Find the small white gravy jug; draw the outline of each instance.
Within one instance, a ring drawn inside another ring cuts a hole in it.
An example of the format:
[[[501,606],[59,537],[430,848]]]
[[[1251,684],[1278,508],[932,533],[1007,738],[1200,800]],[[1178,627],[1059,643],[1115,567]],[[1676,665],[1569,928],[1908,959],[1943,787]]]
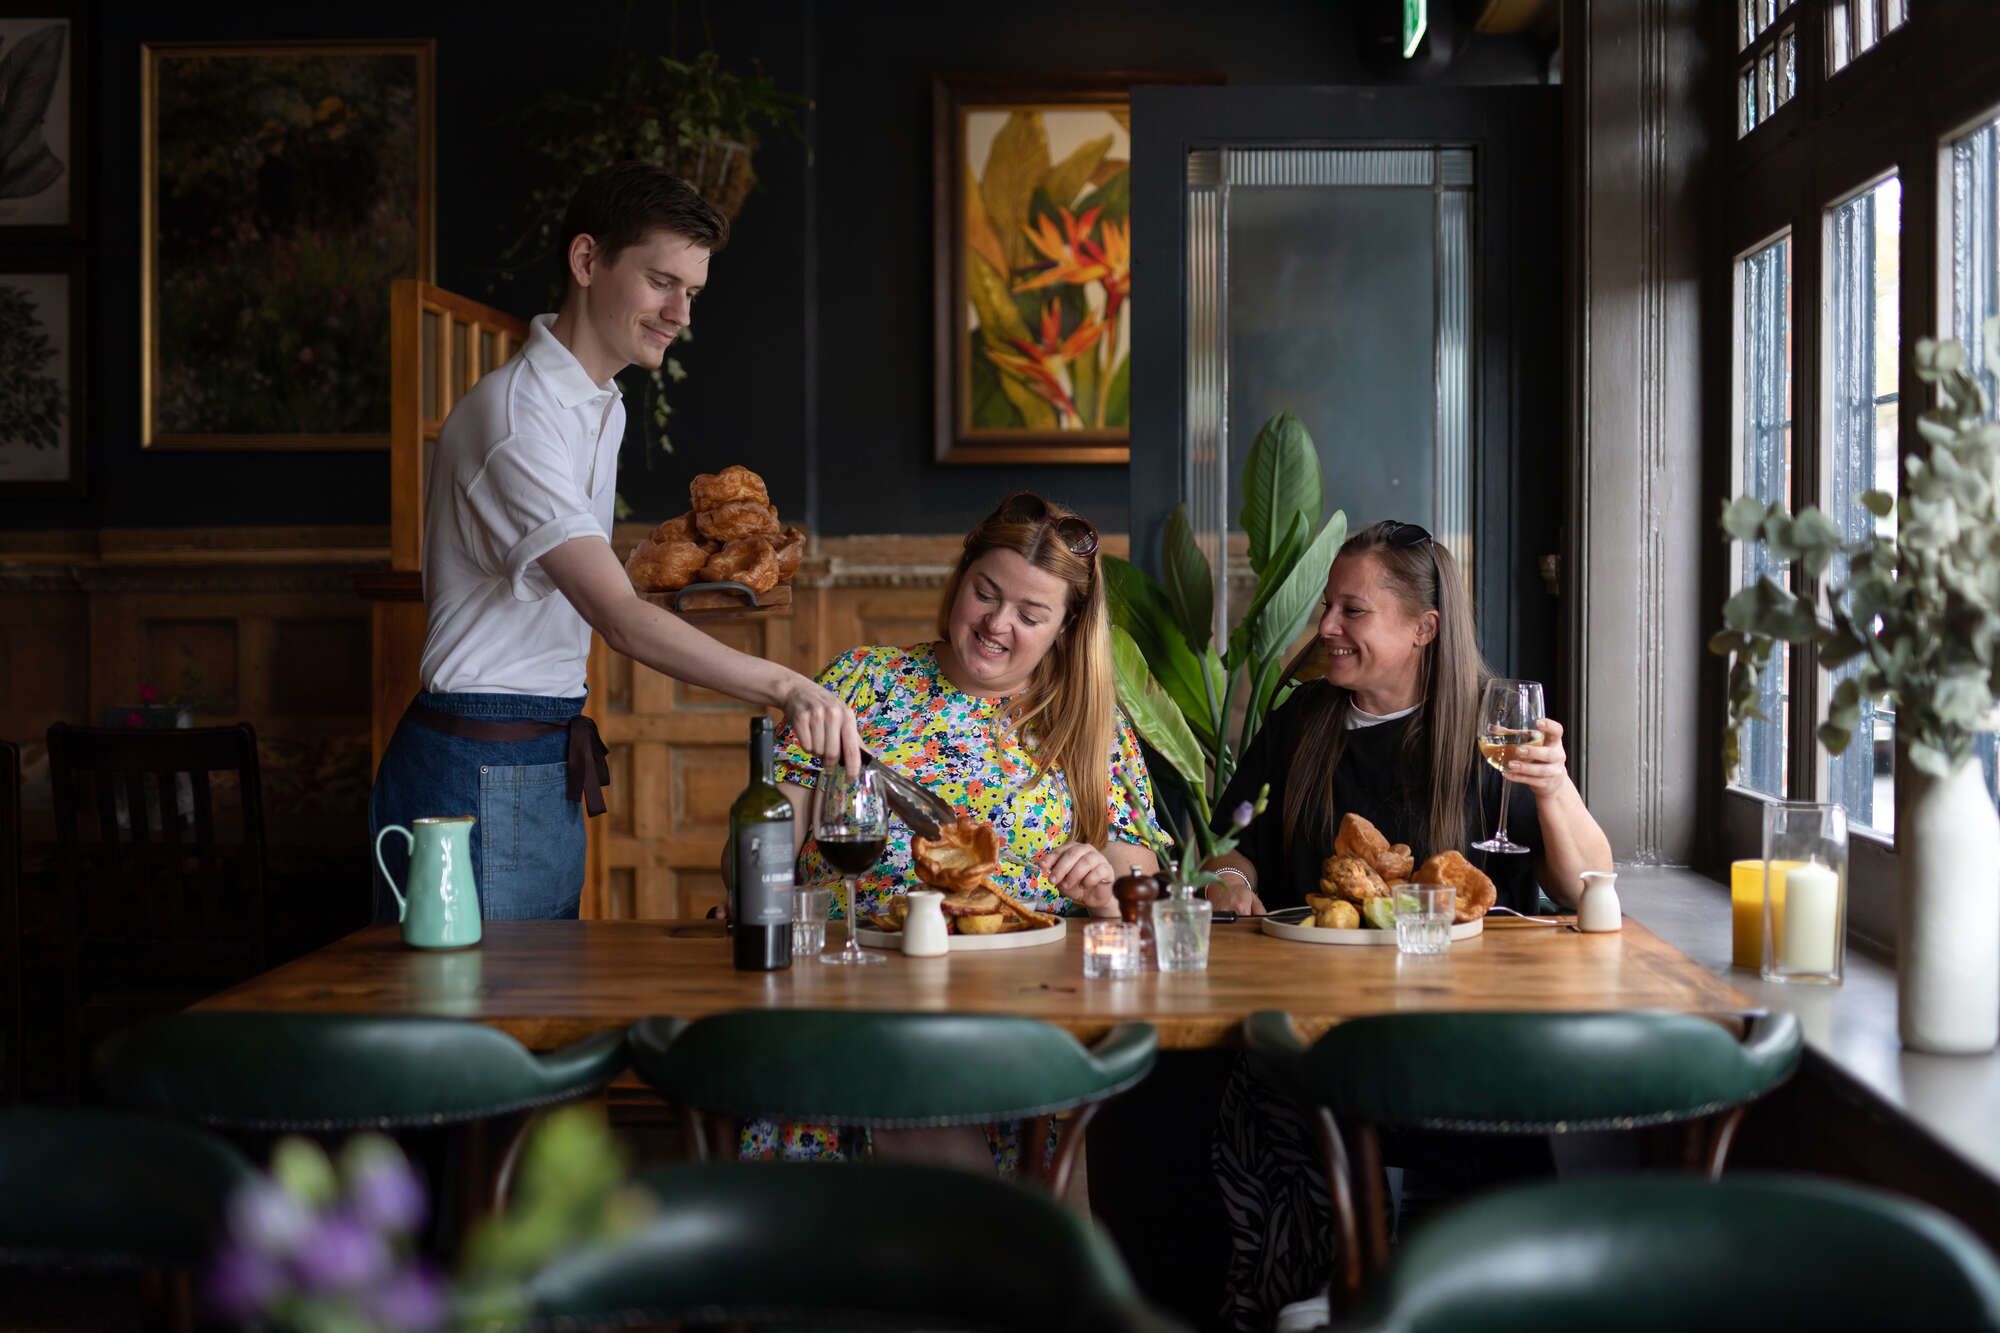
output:
[[[936,956],[946,954],[949,948],[946,923],[941,910],[942,892],[928,890],[914,890],[907,893],[908,911],[904,922],[901,943],[902,952],[911,956]]]
[[[1615,885],[1616,876],[1614,872],[1593,872],[1582,872],[1582,891],[1578,906],[1576,922],[1577,930],[1585,932],[1612,932],[1622,928],[1622,911]]]

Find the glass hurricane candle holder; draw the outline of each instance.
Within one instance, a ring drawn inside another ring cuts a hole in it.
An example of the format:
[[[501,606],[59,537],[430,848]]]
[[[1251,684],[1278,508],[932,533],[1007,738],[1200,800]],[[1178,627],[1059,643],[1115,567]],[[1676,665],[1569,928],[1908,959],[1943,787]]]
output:
[[[1846,814],[1842,806],[1812,802],[1772,802],[1765,805],[1763,823],[1762,977],[1769,981],[1839,984],[1844,964],[1845,899],[1849,846]]]
[[[1140,934],[1137,924],[1120,920],[1092,920],[1083,927],[1083,971],[1086,978],[1099,979],[1126,977],[1136,974],[1141,969]]]

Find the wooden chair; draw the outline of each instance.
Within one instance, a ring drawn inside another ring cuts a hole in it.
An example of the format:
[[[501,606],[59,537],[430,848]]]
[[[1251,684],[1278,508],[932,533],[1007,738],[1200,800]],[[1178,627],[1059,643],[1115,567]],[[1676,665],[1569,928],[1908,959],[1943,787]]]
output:
[[[78,1094],[86,1049],[94,1037],[152,1014],[174,1010],[263,970],[266,952],[266,844],[255,734],[249,725],[159,730],[91,728],[57,724],[47,732],[58,842],[58,874],[69,922],[64,1011],[68,1091]],[[217,800],[218,792],[233,786],[236,800]]]
[[[24,1096],[25,1061],[24,984],[23,971],[21,877],[21,775],[19,746],[0,740],[0,909],[5,911],[5,966],[9,1008],[5,1032],[5,1100],[19,1102]]]

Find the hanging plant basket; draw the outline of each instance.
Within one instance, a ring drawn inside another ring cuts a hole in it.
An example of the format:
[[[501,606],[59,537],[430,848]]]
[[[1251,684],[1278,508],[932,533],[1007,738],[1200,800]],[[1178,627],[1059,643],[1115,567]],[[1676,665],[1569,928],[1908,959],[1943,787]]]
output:
[[[694,187],[708,203],[733,222],[757,179],[752,166],[753,143],[718,136],[697,140],[683,140],[661,154],[661,164]]]

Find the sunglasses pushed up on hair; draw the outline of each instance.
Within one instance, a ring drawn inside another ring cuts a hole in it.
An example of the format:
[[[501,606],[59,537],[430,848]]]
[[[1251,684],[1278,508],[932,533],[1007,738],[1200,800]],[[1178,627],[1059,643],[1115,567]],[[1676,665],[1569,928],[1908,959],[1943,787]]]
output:
[[[994,512],[993,517],[1007,522],[1048,523],[1069,551],[1078,557],[1089,557],[1097,553],[1100,536],[1093,524],[1079,515],[1071,514],[1055,516],[1047,501],[1034,492],[1017,491],[1003,500]]]

